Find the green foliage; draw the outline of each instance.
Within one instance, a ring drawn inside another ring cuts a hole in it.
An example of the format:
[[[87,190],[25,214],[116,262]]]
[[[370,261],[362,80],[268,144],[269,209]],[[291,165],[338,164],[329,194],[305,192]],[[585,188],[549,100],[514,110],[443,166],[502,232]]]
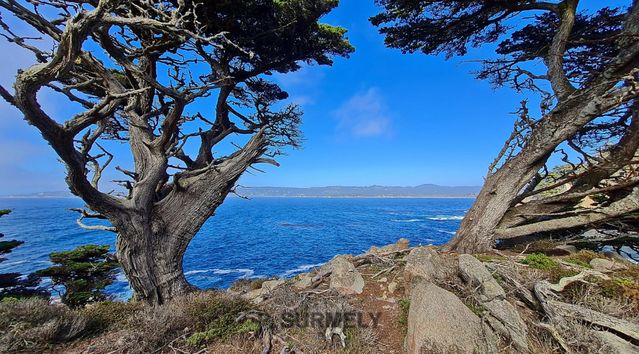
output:
[[[382,12],[371,18],[371,22],[380,28],[387,46],[411,53],[419,51],[431,55],[444,54],[448,57],[466,54],[469,47],[478,47],[488,43],[500,42],[496,47],[495,53],[503,57],[502,61],[527,62],[537,60],[548,55],[548,49],[559,25],[557,13],[536,8],[533,1],[525,0],[495,1],[467,0],[376,0]],[[571,81],[586,81],[592,73],[601,72],[604,65],[619,52],[615,39],[623,25],[626,15],[622,9],[610,7],[578,13],[570,36],[581,40],[567,42],[567,50],[571,53],[565,57],[566,74]],[[518,74],[508,66],[488,66],[477,74],[480,79],[488,78],[498,85],[517,80]],[[513,23],[510,19],[519,15],[520,20]]]
[[[112,283],[119,265],[109,253],[109,245],[85,245],[70,251],[50,253],[50,259],[56,265],[36,272],[39,276],[51,278],[54,286],[62,285],[65,291],[62,296],[62,302],[72,307],[80,307],[92,302],[105,300],[107,296],[103,291],[105,287]]]
[[[626,277],[616,277],[612,279],[614,280],[613,281],[619,285],[622,286],[630,288],[635,288],[638,286],[637,285],[633,279]]]
[[[398,300],[398,304],[400,309],[399,322],[401,324],[404,326],[408,326],[408,318],[410,307],[410,300],[405,298],[403,298]]]
[[[560,266],[558,262],[546,255],[539,253],[535,253],[529,255],[519,263],[526,264],[531,268],[532,268],[544,271],[548,277],[549,281],[554,283],[560,280],[561,278],[573,276],[577,274],[577,272]]]
[[[347,56],[353,52],[353,47],[345,37],[346,30],[342,28],[320,23],[319,19],[334,9],[340,3],[335,0],[286,0],[264,1],[241,1],[227,0],[211,1],[198,0],[191,2],[187,2],[188,6],[197,6],[198,12],[201,16],[200,21],[206,23],[205,31],[212,34],[225,32],[230,40],[241,48],[252,53],[252,56],[248,57],[232,45],[224,45],[225,56],[229,58],[235,57],[239,65],[249,64],[253,67],[281,72],[295,71],[300,68],[298,61],[313,62],[322,65],[331,65],[333,56]]]
[[[558,263],[551,258],[543,254],[539,253],[535,253],[529,255],[524,259],[519,262],[525,264],[533,268],[543,270],[549,270],[553,268],[558,267]]]

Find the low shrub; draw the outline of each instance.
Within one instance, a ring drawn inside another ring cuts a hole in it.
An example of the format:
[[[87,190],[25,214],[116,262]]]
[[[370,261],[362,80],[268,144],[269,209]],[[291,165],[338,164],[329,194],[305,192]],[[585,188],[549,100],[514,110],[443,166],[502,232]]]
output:
[[[122,302],[106,301],[91,304],[82,309],[81,312],[86,319],[87,317],[87,333],[96,334],[115,327],[119,327],[126,324],[129,319],[139,311],[142,309],[142,304],[135,302]]]
[[[51,305],[48,301],[36,298],[18,300],[14,298],[0,302],[0,352],[6,353],[11,352],[39,352],[50,348],[53,344],[65,342],[80,336],[85,329],[87,324],[86,318],[79,313],[74,311],[63,305]]]
[[[558,263],[551,258],[543,254],[539,253],[534,253],[525,257],[520,263],[525,264],[532,268],[542,270],[549,270],[553,268],[558,267]]]

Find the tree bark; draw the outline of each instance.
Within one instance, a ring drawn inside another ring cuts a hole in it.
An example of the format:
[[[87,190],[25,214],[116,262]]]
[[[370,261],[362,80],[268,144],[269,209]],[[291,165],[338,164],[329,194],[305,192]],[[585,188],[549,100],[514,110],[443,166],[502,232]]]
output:
[[[463,220],[459,230],[453,239],[445,245],[444,250],[462,253],[487,252],[494,247],[493,232],[511,206],[519,192],[534,175],[538,169],[538,165],[531,167],[526,167],[517,160],[512,160],[495,173],[487,178],[483,187],[475,202]]]
[[[177,235],[164,228],[159,229],[154,231],[153,223],[142,221],[142,224],[135,225],[131,224],[129,229],[120,227],[116,245],[116,255],[127,277],[137,299],[151,304],[162,304],[174,297],[185,294],[194,288],[187,281],[183,272],[183,258],[185,249],[174,250],[169,246],[181,237],[192,238],[192,235]]]
[[[639,43],[635,39],[639,30],[639,2],[634,2],[627,18],[619,45],[620,51],[607,68],[593,81],[576,90],[568,82],[563,71],[562,59],[567,38],[574,23],[574,16],[576,1],[568,1],[568,6],[562,10],[560,29],[555,35],[546,64],[548,68],[547,75],[557,98],[557,102],[551,111],[538,121],[524,145],[516,155],[506,160],[495,173],[489,174],[482,189],[475,202],[464,219],[455,237],[444,246],[444,250],[468,253],[488,251],[493,247],[497,237],[496,231],[509,210],[521,202],[521,193],[533,179],[559,145],[563,142],[575,136],[584,126],[613,109],[636,98],[639,92],[635,84],[617,85],[630,75],[636,75],[636,66],[639,61]],[[499,233],[508,236],[525,234],[529,230],[536,232],[539,228],[521,228],[511,234],[501,229]],[[581,217],[565,224],[567,228],[576,226],[576,221],[589,223],[590,217]],[[553,230],[560,227],[552,224]]]

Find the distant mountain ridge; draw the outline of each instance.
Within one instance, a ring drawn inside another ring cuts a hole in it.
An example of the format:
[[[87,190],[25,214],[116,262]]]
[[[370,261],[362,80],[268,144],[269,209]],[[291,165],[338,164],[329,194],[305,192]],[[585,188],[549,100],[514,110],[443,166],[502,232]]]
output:
[[[32,193],[16,194],[0,195],[0,197],[7,198],[75,198],[75,196],[68,191],[52,191],[48,192],[36,192]]]
[[[237,195],[249,197],[309,197],[342,198],[373,197],[388,198],[474,198],[479,192],[482,186],[444,186],[432,184],[421,184],[423,185],[405,187],[397,186],[381,186],[377,185],[369,186],[334,186],[301,188],[297,187],[250,187],[238,186],[236,189]],[[69,191],[57,191],[55,192],[42,192],[22,194],[6,195],[1,195],[0,197],[9,198],[70,198],[74,197]]]
[[[289,187],[237,187],[236,191],[240,196],[255,197],[331,197],[335,198],[344,197],[380,197],[409,198],[414,197],[431,198],[475,197],[481,189],[481,186],[444,186],[432,184],[423,184],[416,186],[409,187],[391,186],[381,186],[377,185],[360,187],[356,186],[338,186],[316,187],[301,188]]]

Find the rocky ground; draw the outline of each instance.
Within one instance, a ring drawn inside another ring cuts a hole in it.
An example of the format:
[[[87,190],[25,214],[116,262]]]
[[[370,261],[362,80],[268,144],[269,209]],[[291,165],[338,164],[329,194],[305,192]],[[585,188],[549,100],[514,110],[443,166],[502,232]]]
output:
[[[230,290],[255,303],[276,318],[285,311],[311,310],[320,303],[330,310],[348,309],[357,313],[380,312],[377,325],[359,329],[356,323],[339,324],[302,331],[298,328],[277,328],[277,352],[295,352],[352,351],[390,353],[540,353],[563,352],[634,353],[639,351],[639,309],[636,301],[639,284],[639,274],[637,266],[622,259],[588,251],[577,252],[573,246],[553,245],[545,251],[553,257],[542,254],[504,253],[489,255],[462,255],[441,253],[434,247],[409,247],[407,241],[401,240],[397,243],[356,256],[338,256],[321,268],[288,281],[274,280],[263,283],[261,288],[248,291],[236,288]],[[357,342],[357,348],[349,347],[348,338]]]
[[[14,352],[127,353],[497,353],[639,353],[639,267],[615,256],[585,251],[578,252],[573,246],[550,244],[528,246],[521,253],[504,251],[488,255],[462,255],[440,252],[434,247],[410,247],[405,239],[395,244],[371,249],[361,256],[339,255],[322,267],[290,279],[241,280],[226,292],[200,292],[157,308],[149,308],[133,303],[101,303],[76,312],[40,303],[0,304],[0,351]]]

